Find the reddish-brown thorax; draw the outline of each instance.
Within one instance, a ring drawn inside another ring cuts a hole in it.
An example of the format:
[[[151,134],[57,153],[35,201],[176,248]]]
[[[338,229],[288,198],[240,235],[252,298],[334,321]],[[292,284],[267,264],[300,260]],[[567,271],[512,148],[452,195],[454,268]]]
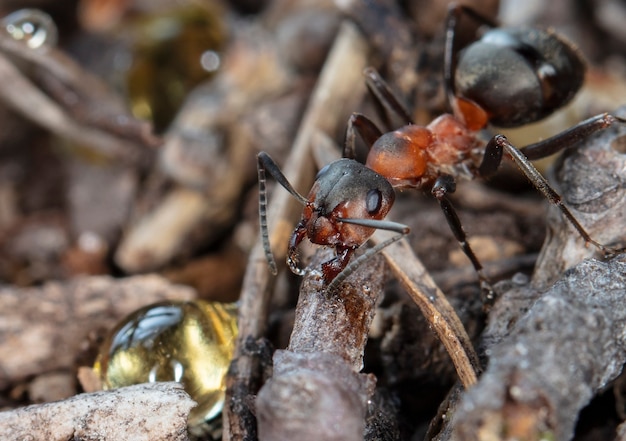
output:
[[[468,153],[478,144],[474,130],[469,129],[464,123],[451,114],[442,114],[427,126],[409,125],[383,135],[375,142],[370,151],[366,162],[366,166],[386,177],[394,187],[414,187],[419,188],[431,183],[448,168],[456,165],[467,158]]]

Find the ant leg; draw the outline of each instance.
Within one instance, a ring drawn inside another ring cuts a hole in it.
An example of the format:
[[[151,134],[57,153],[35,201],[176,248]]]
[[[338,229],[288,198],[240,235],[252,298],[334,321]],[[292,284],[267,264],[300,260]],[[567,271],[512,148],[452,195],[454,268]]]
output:
[[[270,271],[273,275],[277,275],[277,266],[271,250],[269,239],[267,216],[267,201],[266,178],[265,172],[268,171],[277,182],[304,205],[308,204],[308,200],[301,195],[293,188],[272,158],[266,152],[260,152],[257,157],[258,161],[257,166],[259,185],[259,206],[260,232],[264,250]],[[292,272],[291,261],[289,261]]]
[[[348,277],[364,262],[387,247],[403,238],[406,234],[405,232],[404,234],[393,236],[369,249],[364,253],[349,263],[332,281],[328,286],[327,291],[330,295],[334,294],[341,283]]]
[[[455,36],[457,31],[458,23],[462,15],[467,16],[482,25],[486,25],[492,28],[497,27],[497,23],[478,13],[470,7],[456,4],[451,4],[448,10],[445,27],[444,66],[444,85],[448,101],[452,103],[456,94],[453,75],[455,71],[456,65],[455,61],[458,50],[455,45]]]
[[[526,155],[510,143],[504,135],[496,135],[488,142],[485,153],[485,157],[479,169],[480,173],[483,169],[491,169],[491,166],[482,167],[487,162],[491,162],[491,157],[502,157],[502,152],[494,152],[494,150],[502,150],[506,152],[529,180],[548,200],[549,202],[558,207],[561,212],[577,231],[586,243],[590,243],[599,249],[607,256],[613,255],[622,251],[605,246],[592,239],[586,231],[563,202],[561,196],[552,188],[548,182],[534,166]]]
[[[518,150],[522,153],[530,160],[539,159],[553,154],[563,149],[574,145],[594,133],[607,128],[617,122],[626,123],[626,119],[621,118],[607,113],[604,113],[590,118],[581,122],[567,130],[561,133],[542,141],[527,146]]]
[[[389,86],[380,75],[373,67],[366,67],[364,73],[368,89],[374,97],[376,102],[384,108],[389,113],[395,114],[398,117],[406,124],[413,124],[413,120],[406,108],[394,94]],[[388,114],[382,114],[381,117],[389,126],[390,124]]]
[[[306,223],[301,221],[296,227],[293,232],[290,239],[288,248],[287,257],[287,263],[290,270],[295,274],[301,276],[305,274],[305,270],[298,267],[298,257],[297,248],[307,234]]]
[[[353,113],[350,117],[347,126],[346,131],[344,148],[342,156],[345,158],[356,159],[356,151],[355,144],[356,133],[359,134],[369,150],[377,139],[381,137],[383,134],[379,128],[367,117],[359,113]]]
[[[473,265],[479,277],[484,294],[483,300],[485,304],[492,304],[495,299],[495,293],[488,279],[484,273],[482,265],[474,253],[467,239],[467,237],[457,213],[447,195],[456,191],[456,184],[452,175],[442,175],[436,179],[430,193],[437,199],[443,212],[451,230],[462,249]]]

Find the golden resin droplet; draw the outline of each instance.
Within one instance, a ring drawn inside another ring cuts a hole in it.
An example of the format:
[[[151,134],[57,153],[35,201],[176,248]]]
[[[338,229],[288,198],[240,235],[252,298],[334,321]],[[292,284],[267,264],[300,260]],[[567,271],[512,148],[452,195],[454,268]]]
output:
[[[180,381],[188,394],[199,404],[189,415],[189,425],[193,426],[215,417],[222,411],[225,389],[225,378],[234,350],[237,333],[236,309],[233,304],[199,301],[165,301],[141,308],[119,323],[111,332],[103,344],[94,367],[101,377],[106,390],[140,383],[162,381]]]

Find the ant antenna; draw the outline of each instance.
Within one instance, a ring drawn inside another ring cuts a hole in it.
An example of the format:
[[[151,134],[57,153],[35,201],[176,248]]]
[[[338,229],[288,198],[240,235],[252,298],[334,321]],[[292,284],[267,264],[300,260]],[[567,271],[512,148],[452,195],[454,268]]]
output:
[[[397,235],[377,244],[350,262],[330,283],[327,288],[328,294],[333,294],[341,283],[355,271],[363,262],[382,251],[386,247],[400,240],[410,232],[410,228],[406,225],[390,221],[386,221],[369,219],[358,219],[344,218],[339,221],[362,226],[391,231],[397,233]]]
[[[267,260],[270,271],[273,275],[277,275],[277,265],[272,253],[269,238],[267,218],[267,201],[266,178],[265,171],[267,170],[277,182],[291,194],[300,202],[305,205],[308,203],[307,199],[298,193],[291,185],[272,158],[266,152],[261,152],[257,155],[258,161],[257,167],[259,184],[259,204],[260,232],[262,240],[264,252]]]

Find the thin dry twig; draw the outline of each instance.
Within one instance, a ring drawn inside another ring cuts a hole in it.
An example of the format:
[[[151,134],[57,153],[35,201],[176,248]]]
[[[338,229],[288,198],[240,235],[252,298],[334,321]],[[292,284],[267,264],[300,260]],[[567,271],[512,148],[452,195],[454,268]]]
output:
[[[98,151],[107,156],[128,162],[144,164],[151,155],[149,148],[158,145],[160,141],[151,134],[151,128],[149,123],[137,120],[121,105],[118,97],[97,78],[81,68],[57,49],[33,50],[5,35],[0,35],[0,71],[5,80],[0,85],[0,97],[11,107],[27,118],[55,133],[76,143]],[[11,61],[11,57],[26,61],[43,70],[41,77],[53,82],[64,90],[57,91],[60,100],[66,99],[70,95],[75,102],[73,110],[61,101],[55,101],[48,95]]]
[[[290,155],[284,165],[285,175],[296,189],[302,189],[311,185],[314,174],[309,146],[316,129],[332,134],[340,126],[365,90],[361,74],[366,65],[367,46],[357,30],[350,23],[343,23],[314,91],[297,135]],[[272,282],[260,240],[251,253],[244,280],[241,297],[239,320],[240,334],[234,359],[228,379],[227,397],[224,413],[224,440],[243,439],[254,434],[254,419],[246,401],[248,395],[256,393],[260,386],[258,354],[253,353],[252,348],[259,347],[258,340],[263,337],[267,324],[267,314]],[[278,262],[284,259],[288,236],[297,215],[297,204],[287,192],[277,191],[269,206],[270,241],[280,247],[275,250]]]
[[[422,264],[413,253],[406,240],[401,240],[382,251],[394,274],[420,309],[447,350],[454,364],[462,384],[467,388],[475,384],[481,370],[479,361],[470,339],[461,321],[441,290],[437,286]],[[373,243],[379,243],[390,237],[392,233],[377,230],[372,239]]]

